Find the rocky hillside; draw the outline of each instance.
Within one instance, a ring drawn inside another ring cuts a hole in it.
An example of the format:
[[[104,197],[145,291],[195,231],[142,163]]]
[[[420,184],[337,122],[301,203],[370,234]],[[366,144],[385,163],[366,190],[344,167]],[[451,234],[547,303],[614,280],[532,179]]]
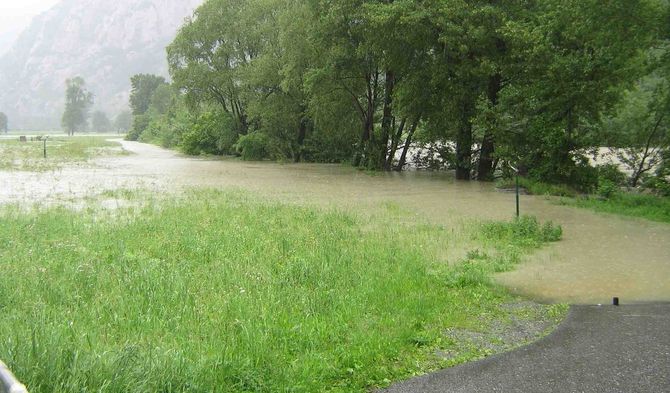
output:
[[[203,0],[63,0],[50,10],[35,18],[28,29],[23,32],[11,50],[0,59],[0,111],[9,115],[12,128],[29,129],[53,129],[59,127],[61,114],[63,109],[65,80],[74,76],[82,76],[96,97],[96,107],[113,115],[127,107],[129,88],[129,77],[137,73],[153,73],[167,76],[165,48],[172,40],[181,24]]]

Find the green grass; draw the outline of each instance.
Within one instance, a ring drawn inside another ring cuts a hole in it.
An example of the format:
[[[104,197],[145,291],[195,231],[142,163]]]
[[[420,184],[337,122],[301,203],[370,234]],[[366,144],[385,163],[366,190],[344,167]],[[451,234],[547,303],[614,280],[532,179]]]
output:
[[[608,213],[641,218],[659,222],[670,223],[670,197],[662,197],[654,195],[628,193],[620,192],[607,199],[590,196],[586,197],[572,198],[561,198],[558,203],[565,205],[585,208],[599,212]]]
[[[11,140],[0,140],[0,170],[41,171],[53,170],[68,164],[85,162],[94,157],[105,155],[122,154],[118,143],[105,141],[109,137],[58,137],[47,140],[47,159],[44,158],[44,145],[42,141],[36,141],[21,142],[17,139]]]
[[[619,191],[618,187],[614,186],[616,191],[610,197],[606,198],[594,195],[584,195],[565,185],[555,185],[538,182],[520,177],[520,186],[530,194],[535,195],[555,196],[562,197],[553,200],[557,204],[588,209],[593,211],[647,219],[653,221],[670,223],[670,198],[651,194],[642,194],[633,192]],[[514,179],[502,180],[497,183],[497,188],[509,189],[514,188]]]
[[[471,226],[473,239],[481,244],[477,263],[447,264],[434,258],[435,248],[449,239],[454,230],[426,224],[396,223],[393,215],[370,220],[333,210],[326,211],[257,200],[246,194],[199,191],[178,199],[107,215],[82,214],[59,208],[22,212],[7,206],[0,214],[0,356],[32,392],[361,392],[446,365],[436,354],[436,350],[461,348],[443,336],[446,327],[486,331],[490,323],[510,318],[511,312],[500,305],[517,300],[490,281],[495,257],[510,259],[557,237],[556,227],[542,226],[530,218],[503,224],[484,223]],[[448,365],[486,355],[481,347],[458,351]],[[559,319],[565,313],[561,307],[545,307],[547,317]],[[479,272],[464,278],[463,271],[476,264]]]

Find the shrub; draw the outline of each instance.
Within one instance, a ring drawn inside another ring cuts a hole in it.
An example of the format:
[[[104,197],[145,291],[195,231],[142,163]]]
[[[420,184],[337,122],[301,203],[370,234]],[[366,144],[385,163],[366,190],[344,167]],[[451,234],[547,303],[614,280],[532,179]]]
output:
[[[256,160],[256,161],[271,157],[270,139],[266,134],[259,132],[254,132],[247,135],[241,136],[235,146],[236,150],[241,156],[243,160],[252,161]]]
[[[598,172],[598,179],[599,185],[603,182],[608,182],[618,186],[623,186],[626,182],[626,174],[619,170],[618,166],[614,164],[606,164],[596,167]]]
[[[233,147],[238,137],[238,133],[233,120],[228,114],[216,111],[210,111],[203,114],[196,119],[191,130],[185,133],[182,138],[181,145],[181,149],[187,154],[197,155],[204,154],[217,154],[215,155],[230,154],[233,152]]]
[[[597,191],[598,196],[605,199],[609,199],[618,194],[620,190],[618,185],[611,181],[607,179],[601,179],[598,186]]]

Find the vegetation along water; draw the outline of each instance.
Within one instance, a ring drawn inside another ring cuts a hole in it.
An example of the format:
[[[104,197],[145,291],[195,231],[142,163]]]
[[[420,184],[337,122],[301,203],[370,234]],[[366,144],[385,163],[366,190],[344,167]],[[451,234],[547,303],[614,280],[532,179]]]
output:
[[[604,303],[616,295],[627,301],[670,301],[670,51],[669,0],[598,1],[594,0],[482,1],[370,1],[206,0],[185,20],[166,51],[169,77],[144,72],[129,78],[129,108],[111,120],[95,92],[104,82],[66,74],[61,127],[67,136],[44,132],[27,137],[12,130],[12,107],[0,111],[0,195],[0,357],[32,392],[363,392],[415,375],[519,346],[547,334],[567,312],[563,303]],[[125,140],[78,136],[90,132],[123,132]],[[514,217],[515,184],[521,184],[521,217]]]

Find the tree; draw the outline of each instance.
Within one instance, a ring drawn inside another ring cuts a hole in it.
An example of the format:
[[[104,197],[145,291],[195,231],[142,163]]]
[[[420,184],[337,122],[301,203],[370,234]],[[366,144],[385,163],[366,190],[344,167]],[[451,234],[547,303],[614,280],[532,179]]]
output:
[[[96,132],[103,133],[111,131],[112,125],[109,119],[106,114],[102,111],[95,111],[92,116],[91,125],[93,131]]]
[[[7,133],[8,131],[8,119],[6,114],[2,112],[0,112],[0,132],[4,132]]]
[[[138,74],[131,77],[131,83],[130,106],[133,116],[131,129],[127,136],[128,140],[137,140],[147,127],[151,121],[150,115],[148,112],[151,106],[153,96],[157,89],[168,85],[164,78],[159,76],[148,74]]]
[[[152,97],[155,91],[161,86],[167,85],[167,83],[163,77],[149,74],[138,74],[131,77],[130,107],[134,116],[146,114],[150,106]]]
[[[194,16],[182,26],[176,38],[167,48],[169,70],[175,87],[184,90],[191,104],[206,103],[217,103],[225,113],[232,115],[240,134],[246,134],[249,128],[246,104],[244,97],[246,85],[243,80],[244,71],[252,60],[257,57],[259,42],[255,36],[253,23],[246,23],[250,13],[243,13],[249,8],[250,0],[211,0],[206,2],[195,11]]]
[[[63,114],[61,123],[63,127],[71,137],[75,132],[83,130],[86,126],[88,117],[88,112],[93,103],[93,94],[87,91],[84,79],[80,77],[75,77],[66,81],[66,95],[65,110]]]
[[[114,121],[114,129],[119,133],[123,132],[127,132],[130,128],[132,124],[132,115],[130,111],[123,111],[117,115]]]

